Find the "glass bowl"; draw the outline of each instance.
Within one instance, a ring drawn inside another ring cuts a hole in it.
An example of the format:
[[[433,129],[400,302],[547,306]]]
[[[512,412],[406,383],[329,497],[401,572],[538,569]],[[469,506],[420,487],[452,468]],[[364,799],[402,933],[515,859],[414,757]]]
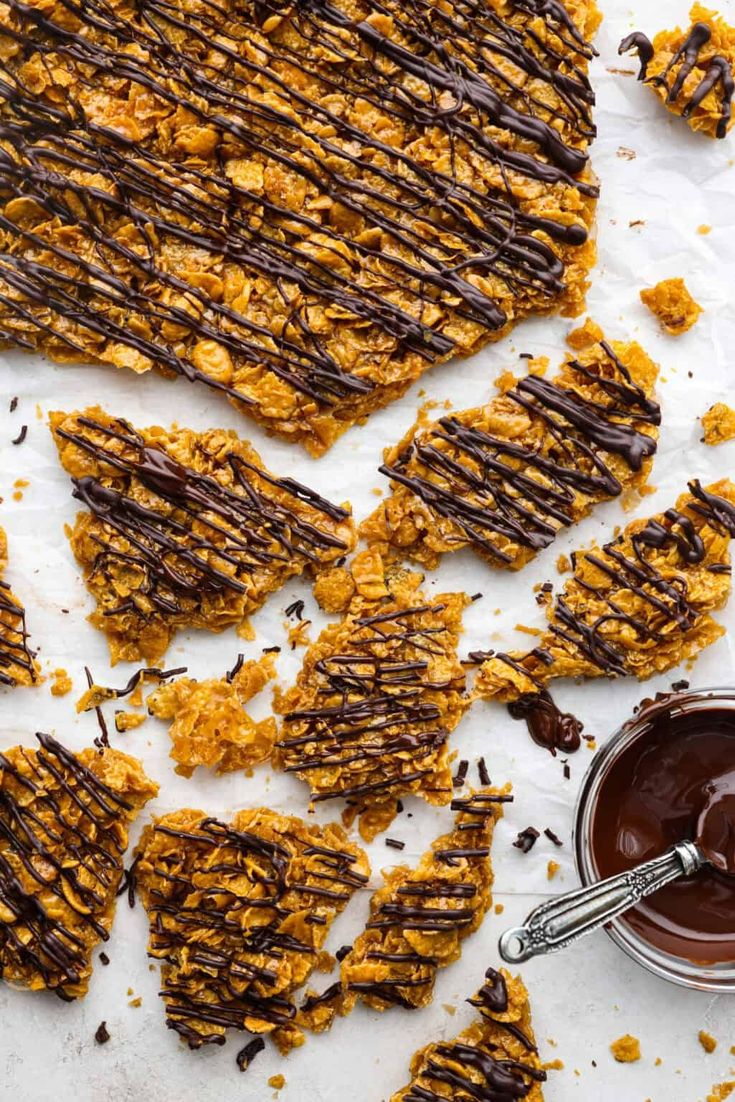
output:
[[[667,715],[682,715],[715,705],[722,710],[735,710],[735,688],[704,688],[669,694],[642,707],[640,713],[617,730],[595,756],[583,780],[577,801],[574,820],[574,853],[577,872],[584,886],[600,879],[590,845],[590,834],[594,810],[601,785],[609,769],[623,751],[645,731],[652,719]],[[735,993],[735,961],[710,964],[698,963],[667,952],[647,941],[620,916],[604,927],[609,936],[625,953],[655,975],[685,987],[719,993]]]

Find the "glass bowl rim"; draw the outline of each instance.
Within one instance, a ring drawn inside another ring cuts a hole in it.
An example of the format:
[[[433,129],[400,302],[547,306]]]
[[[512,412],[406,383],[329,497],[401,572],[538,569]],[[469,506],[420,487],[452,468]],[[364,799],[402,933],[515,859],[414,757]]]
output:
[[[625,721],[609,736],[588,767],[582,780],[575,804],[573,822],[573,845],[575,868],[581,883],[587,885],[596,879],[589,842],[591,818],[595,796],[605,770],[640,732],[652,716],[670,711],[674,708],[686,704],[721,703],[725,709],[735,711],[735,686],[716,686],[681,690],[663,694],[658,698],[646,698],[639,707],[639,711]],[[735,961],[710,965],[698,964],[667,953],[650,944],[618,917],[603,928],[609,937],[628,956],[654,975],[686,988],[722,994],[735,994]]]

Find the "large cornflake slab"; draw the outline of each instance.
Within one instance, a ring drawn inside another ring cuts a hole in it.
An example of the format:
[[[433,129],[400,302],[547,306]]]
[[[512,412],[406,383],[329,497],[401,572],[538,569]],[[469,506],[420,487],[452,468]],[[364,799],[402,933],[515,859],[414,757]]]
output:
[[[367,926],[341,964],[340,982],[320,996],[309,995],[302,1005],[300,1020],[318,1032],[329,1027],[336,1013],[349,1014],[359,997],[368,1006],[382,1011],[395,1006],[416,1010],[431,1003],[437,972],[460,958],[463,940],[478,930],[491,904],[493,876],[490,852],[495,824],[502,815],[503,804],[511,800],[508,789],[487,789],[453,801],[452,807],[457,813],[453,830],[435,840],[414,869],[401,865],[386,872],[383,885],[372,895]]]
[[[652,395],[658,369],[638,344],[601,341],[564,362],[558,374],[550,380],[531,374],[524,378],[501,377],[503,393],[484,406],[446,415],[429,425],[418,423],[399,444],[387,451],[381,472],[391,478],[391,494],[361,526],[361,534],[384,553],[407,556],[433,569],[443,554],[469,545],[493,567],[518,569],[553,541],[558,531],[585,516],[594,506],[626,491],[642,490],[647,480],[656,446],[661,410]]]
[[[0,527],[0,685],[10,686],[38,684],[40,677],[39,669],[35,661],[35,652],[29,647],[25,609],[8,585],[1,577],[7,565],[8,559],[6,534]]]
[[[418,1051],[411,1061],[411,1082],[393,1095],[390,1102],[441,1102],[445,1100],[473,1099],[479,1102],[510,1102],[519,1098],[529,1102],[543,1102],[542,1084],[546,1079],[536,1047],[527,990],[519,977],[513,977],[504,969],[499,972],[489,967],[482,989],[468,1001],[479,1010],[479,1018],[451,1041],[433,1043]]]
[[[595,546],[573,555],[574,573],[547,613],[549,623],[534,649],[527,653],[496,654],[481,664],[474,690],[481,696],[510,702],[525,694],[538,694],[551,680],[560,677],[635,676],[641,680],[663,672],[694,656],[725,633],[709,613],[725,605],[731,590],[730,541],[735,535],[735,485],[726,479],[703,489],[697,480],[689,483],[689,493],[680,495],[674,507],[651,518],[632,521],[616,539],[600,548]]]
[[[321,951],[332,921],[357,891],[366,885],[370,870],[367,858],[338,825],[319,826],[263,809],[240,811],[228,825],[195,810],[187,809],[167,815],[146,828],[137,850],[136,880],[150,921],[149,956],[162,961],[162,996],[166,1004],[167,1025],[194,1049],[210,1043],[224,1044],[227,1028],[270,1034],[284,1050],[302,1042],[291,995],[305,983],[315,968],[325,966]]]
[[[12,985],[38,990],[49,989],[66,1001],[85,995],[92,971],[91,956],[95,945],[109,937],[128,839],[128,828],[142,808],[157,792],[159,787],[146,776],[139,761],[114,749],[69,751],[48,734],[38,734],[39,750],[17,746],[0,753],[0,977]]]
[[[351,566],[352,583],[357,587],[344,620],[328,626],[308,649],[296,684],[276,700],[275,709],[284,716],[273,762],[282,769],[296,773],[310,784],[314,802],[341,797],[349,803],[349,816],[360,814],[360,832],[367,841],[387,827],[396,814],[398,797],[415,793],[433,804],[449,804],[453,793],[447,746],[448,738],[466,711],[465,674],[456,652],[462,612],[469,600],[463,593],[440,594],[428,601],[419,588],[421,576],[401,569],[387,570],[379,554],[369,551],[357,555]]]
[[[251,773],[252,767],[270,759],[276,735],[276,724],[272,716],[256,722],[244,711],[244,705],[263,689],[268,680],[275,676],[272,655],[267,655],[262,660],[243,662],[239,669],[223,678],[198,681],[188,678],[180,678],[162,686],[149,695],[146,702],[148,711],[158,718],[172,721],[169,732],[172,742],[171,757],[177,762],[176,773],[191,777],[196,767],[202,765],[223,773],[243,770]]]
[[[713,138],[724,139],[733,125],[732,101],[735,90],[733,67],[735,63],[735,31],[717,12],[695,3],[690,12],[690,28],[685,31],[678,27],[674,31],[660,31],[651,42],[643,32],[635,32],[623,39],[619,48],[620,54],[634,50],[638,53],[640,61],[639,79],[647,84],[669,111],[685,119],[691,128]]]
[[[253,448],[233,432],[215,429],[200,433],[187,429],[137,428],[95,407],[80,413],[51,413],[50,423],[62,464],[72,478],[74,495],[88,510],[78,514],[70,539],[71,545],[97,606],[89,620],[108,637],[112,661],[155,661],[164,654],[175,631],[184,626],[218,632],[234,625],[247,632],[249,615],[292,576],[321,569],[343,556],[355,543],[354,529],[349,510],[332,503],[290,478],[279,478],[268,471]]]
[[[588,162],[594,96],[587,75],[599,15],[593,0],[456,0],[386,0],[378,6],[366,0],[259,0],[130,4],[125,0],[6,0],[1,4],[0,105],[3,193],[0,208],[0,343],[44,351],[58,361],[100,362],[141,372],[156,370],[215,388],[270,429],[320,454],[349,426],[400,395],[431,363],[473,352],[530,313],[580,313],[596,248],[589,237],[598,192]]]

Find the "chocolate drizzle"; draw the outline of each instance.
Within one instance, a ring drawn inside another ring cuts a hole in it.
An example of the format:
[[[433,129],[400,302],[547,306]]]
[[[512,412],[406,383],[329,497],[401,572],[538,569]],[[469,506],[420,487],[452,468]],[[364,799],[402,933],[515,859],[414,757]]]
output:
[[[634,50],[638,53],[640,64],[638,80],[662,86],[666,91],[666,103],[670,105],[678,101],[687,79],[696,67],[703,71],[703,77],[692,92],[680,114],[687,120],[719,82],[721,89],[720,116],[716,130],[716,137],[721,140],[726,137],[732,113],[732,101],[735,94],[735,81],[731,64],[725,56],[714,54],[704,62],[699,61],[700,53],[711,40],[712,30],[705,22],[696,22],[661,73],[648,76],[648,66],[653,59],[655,51],[649,39],[640,32],[636,32],[623,39],[619,47],[620,54]],[[678,66],[678,71],[674,77],[674,70]]]
[[[119,822],[130,817],[132,807],[50,735],[38,733],[39,751],[20,751],[22,766],[0,752],[0,908],[4,916],[0,921],[0,977],[15,975],[18,969],[29,970],[66,1002],[78,993],[67,989],[82,984],[90,967],[91,939],[109,939],[105,916],[122,876],[126,835]]]
[[[546,1081],[546,1072],[538,1065],[536,1045],[515,1022],[503,1020],[509,1005],[507,986],[502,974],[489,967],[484,987],[468,1001],[478,1009],[488,1030],[471,1028],[452,1041],[435,1044],[429,1047],[419,1064],[413,1082],[399,1096],[402,1102],[444,1102],[446,1098],[471,1099],[475,1102],[515,1102],[528,1096],[537,1084]],[[495,1030],[507,1032],[527,1054],[527,1060],[511,1059],[495,1041],[493,1035]]]
[[[264,1032],[290,1024],[298,1012],[289,997],[314,968],[322,933],[357,890],[365,886],[368,878],[355,867],[359,850],[326,846],[282,824],[278,830],[260,826],[257,813],[250,813],[253,830],[241,830],[209,817],[182,830],[161,819],[144,836],[138,871],[140,889],[150,922],[149,955],[164,961],[162,997],[165,1001],[168,1027],[180,1034],[191,1048],[225,1043],[223,1029],[232,1028]]]
[[[442,618],[444,604],[405,607],[395,606],[387,611],[354,619],[348,651],[325,655],[314,663],[314,706],[286,713],[279,747],[285,771],[300,773],[308,782],[311,771],[324,771],[333,783],[316,787],[315,802],[340,797],[359,800],[371,793],[378,803],[420,787],[439,794],[436,761],[449,736],[439,699],[442,694],[462,692],[464,677],[437,680],[431,675],[432,661],[454,647],[449,629]]]
[[[372,20],[354,21],[336,4],[313,0],[286,8],[258,3],[228,11],[214,4],[183,14],[165,0],[138,0],[123,11],[101,0],[66,0],[54,14],[11,0],[4,34],[21,47],[22,60],[37,59],[61,95],[31,93],[12,63],[0,67],[0,169],[6,196],[31,198],[48,217],[76,234],[77,248],[1,214],[0,227],[11,243],[0,261],[1,340],[27,348],[48,341],[66,356],[110,358],[106,343],[124,346],[172,374],[213,387],[247,407],[257,401],[247,389],[195,364],[188,346],[196,340],[215,340],[235,358],[235,366],[257,365],[321,408],[362,400],[375,386],[365,372],[346,370],[312,318],[324,306],[374,331],[374,342],[416,353],[427,362],[450,355],[455,341],[422,320],[436,302],[452,298],[458,315],[492,332],[507,322],[502,305],[477,287],[474,276],[499,279],[513,295],[531,290],[550,302],[564,290],[564,266],[554,245],[581,246],[588,236],[584,224],[527,213],[514,193],[511,177],[562,185],[592,198],[597,190],[584,179],[594,97],[584,69],[593,53],[560,3],[515,5],[550,25],[548,41],[522,20],[506,20],[478,0],[458,0],[450,12],[425,0],[387,0],[372,7],[392,19],[398,38],[387,38]],[[292,309],[278,335],[257,320],[257,314],[222,300],[161,261],[160,249],[189,248],[268,282]],[[162,117],[184,111],[216,144],[217,156],[186,161],[146,131],[139,139],[84,108],[90,84],[124,106],[119,90],[160,107]],[[257,165],[284,171],[295,188],[305,185],[364,225],[366,233],[346,236],[337,223],[284,200],[279,188],[236,182],[226,160],[234,153]],[[448,164],[428,162],[360,125],[358,111],[337,109],[334,95],[378,110],[409,136],[439,131],[449,144]],[[472,182],[455,170],[468,148],[497,183]],[[261,35],[264,14],[278,10],[289,33]],[[409,300],[404,307],[386,287],[385,275]],[[424,224],[441,224],[446,234],[425,238]],[[322,255],[304,248],[304,240],[319,235]],[[502,131],[524,142],[524,151],[509,148]],[[136,231],[136,244],[115,230],[124,224]],[[508,61],[520,74],[517,84],[508,73]],[[64,319],[86,336],[81,344]],[[331,263],[348,249],[349,263]],[[339,64],[323,65],[324,50]],[[119,322],[121,310],[135,325]]]
[[[638,428],[641,423],[657,426],[660,422],[660,406],[631,380],[630,374],[607,343],[601,343],[607,361],[605,374],[593,375],[592,371],[573,361],[570,365],[584,383],[593,379],[609,397],[608,403],[594,402],[554,382],[529,375],[504,396],[517,404],[553,438],[556,447],[548,454],[541,454],[534,445],[494,436],[453,415],[442,418],[426,432],[419,434],[392,465],[381,465],[380,471],[412,492],[435,513],[455,523],[465,539],[502,566],[514,562],[514,555],[507,543],[536,552],[550,545],[560,528],[574,522],[580,493],[595,501],[621,494],[622,486],[606,460],[606,453],[621,456],[632,471],[639,472],[644,461],[656,451],[656,439]]]
[[[30,649],[26,627],[25,609],[18,602],[5,582],[0,579],[0,684],[11,686],[18,684],[20,671],[25,671],[31,682],[36,683],[38,676],[34,660],[35,652]]]
[[[505,793],[488,791],[453,801],[452,807],[458,814],[453,832],[437,840],[415,870],[390,880],[373,898],[365,935],[360,936],[342,964],[342,983],[345,990],[366,998],[369,1003],[384,1008],[395,1004],[411,1010],[424,1005],[431,997],[438,969],[459,955],[446,952],[446,938],[455,944],[475,930],[489,904],[489,888],[492,878],[489,861],[492,828],[499,813],[499,805],[512,798]],[[418,946],[431,944],[431,935],[436,935],[436,956]],[[364,979],[366,967],[372,961],[378,978]],[[456,871],[461,865],[461,878]]]
[[[193,616],[207,599],[224,592],[244,597],[253,591],[252,578],[264,574],[285,578],[297,567],[314,566],[348,548],[331,528],[348,520],[350,514],[292,479],[276,477],[235,450],[203,457],[223,478],[183,466],[162,448],[147,445],[142,435],[122,419],[104,422],[79,414],[72,429],[57,425],[56,436],[92,457],[106,472],[103,478],[91,475],[72,479],[74,496],[83,503],[99,522],[91,532],[98,551],[89,571],[90,585],[112,591],[112,570],[128,567],[138,584],[120,604],[104,608],[108,620],[131,615],[144,621],[151,613],[174,620]],[[145,504],[130,494],[131,487],[137,484],[150,491]]]

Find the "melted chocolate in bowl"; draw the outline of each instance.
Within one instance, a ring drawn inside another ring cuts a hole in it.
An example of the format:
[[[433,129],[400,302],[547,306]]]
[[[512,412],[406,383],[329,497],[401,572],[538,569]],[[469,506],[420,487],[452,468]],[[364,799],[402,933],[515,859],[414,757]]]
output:
[[[617,920],[659,950],[697,964],[710,965],[735,961],[735,725],[735,711],[713,702],[691,712],[675,709],[673,713],[656,706],[637,736],[628,742],[602,773],[590,817],[589,844],[592,862],[600,878],[622,872],[656,856],[680,840],[696,840],[712,862],[692,876],[667,885]]]

